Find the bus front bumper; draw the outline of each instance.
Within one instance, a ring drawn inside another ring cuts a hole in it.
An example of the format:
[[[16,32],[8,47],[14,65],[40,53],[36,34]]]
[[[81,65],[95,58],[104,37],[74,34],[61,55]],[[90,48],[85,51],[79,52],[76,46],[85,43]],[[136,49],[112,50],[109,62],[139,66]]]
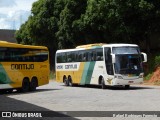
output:
[[[131,79],[121,79],[116,78],[112,79],[111,85],[114,85],[112,86],[117,85],[126,85],[139,84],[143,84],[143,78]]]

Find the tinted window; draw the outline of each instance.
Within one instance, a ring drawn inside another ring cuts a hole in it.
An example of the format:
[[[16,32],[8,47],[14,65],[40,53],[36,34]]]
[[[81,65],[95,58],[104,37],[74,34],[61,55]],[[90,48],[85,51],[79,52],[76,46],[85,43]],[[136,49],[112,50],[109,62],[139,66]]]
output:
[[[98,61],[102,61],[103,59],[103,49],[101,48],[97,49],[83,50],[78,51],[68,52],[61,53],[57,53],[57,63],[73,62],[83,62]]]
[[[10,61],[17,62],[42,62],[47,60],[48,58],[48,51],[44,50],[34,49],[18,48],[0,48],[0,61],[6,62],[8,61],[12,62]]]
[[[107,74],[112,75],[114,74],[113,69],[112,59],[111,52],[111,48],[107,47],[105,49],[105,60],[106,66]]]

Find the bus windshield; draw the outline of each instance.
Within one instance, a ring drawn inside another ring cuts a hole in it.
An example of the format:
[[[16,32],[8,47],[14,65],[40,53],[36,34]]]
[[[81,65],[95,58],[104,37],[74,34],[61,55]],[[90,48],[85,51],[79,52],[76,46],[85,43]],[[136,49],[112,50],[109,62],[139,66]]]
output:
[[[115,57],[116,61],[115,66],[115,73],[118,74],[136,74],[137,76],[143,71],[142,68],[142,64],[141,60],[140,55],[136,54],[117,54]]]
[[[140,52],[139,47],[129,47],[131,46],[127,47],[128,46],[124,47],[113,47],[113,54],[140,54]]]
[[[127,46],[129,47],[125,46],[127,47],[113,47],[113,54],[115,54],[116,63],[115,64],[115,73],[118,74],[134,74],[139,75],[142,71],[143,73],[142,66],[142,62],[141,60],[139,47],[135,47]]]

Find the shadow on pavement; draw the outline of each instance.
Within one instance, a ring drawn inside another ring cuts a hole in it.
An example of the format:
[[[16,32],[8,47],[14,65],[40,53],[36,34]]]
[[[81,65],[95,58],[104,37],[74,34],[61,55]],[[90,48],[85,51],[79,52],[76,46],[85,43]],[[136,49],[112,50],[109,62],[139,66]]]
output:
[[[148,87],[148,86],[134,86],[134,85],[133,86],[131,85],[130,88],[126,89],[124,86],[106,86],[106,89],[105,90],[142,90],[142,89],[156,89],[154,87]],[[81,88],[94,88],[95,89],[96,88],[96,89],[102,89],[100,85],[75,85],[71,87],[81,87]],[[61,85],[65,87],[68,87],[69,86]],[[69,87],[70,87],[70,86]]]
[[[12,91],[14,92],[1,91],[0,90],[0,95],[15,95],[22,94],[26,94],[31,93],[29,94],[40,92],[53,91],[58,90],[62,90],[60,89],[38,89],[34,91],[25,92],[25,93],[17,91],[17,90]]]
[[[57,111],[56,113],[56,111],[52,111],[48,109],[32,104],[22,101],[7,97],[8,96],[0,95],[0,116],[2,116],[2,112],[8,112],[23,113],[27,112],[32,113],[41,113],[42,115],[42,117],[34,118],[21,118],[17,117],[13,118],[4,118],[0,117],[1,120],[5,119],[6,120],[6,119],[13,120],[11,119],[16,120],[14,119],[18,120],[23,119],[29,120],[27,119],[32,120],[32,119],[37,120],[43,120],[43,119],[47,120],[51,120],[55,119],[59,120],[63,119],[68,120],[79,120],[77,119]]]

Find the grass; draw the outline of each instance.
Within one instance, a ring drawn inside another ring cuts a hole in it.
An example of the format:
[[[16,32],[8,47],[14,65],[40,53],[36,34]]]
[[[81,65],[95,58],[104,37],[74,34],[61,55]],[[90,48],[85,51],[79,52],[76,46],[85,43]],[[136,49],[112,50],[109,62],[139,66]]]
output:
[[[160,54],[158,53],[153,53],[155,52],[148,54],[147,57],[148,58],[147,65],[147,70],[145,70],[145,75],[144,80],[146,81],[150,80],[151,76],[152,77],[154,70],[155,72],[156,63],[155,65],[155,60],[156,56],[160,56]]]
[[[150,80],[151,76],[152,78],[153,72],[149,73],[144,77],[145,82],[146,81]]]
[[[56,78],[55,73],[55,71],[50,71],[50,79],[52,80]]]

